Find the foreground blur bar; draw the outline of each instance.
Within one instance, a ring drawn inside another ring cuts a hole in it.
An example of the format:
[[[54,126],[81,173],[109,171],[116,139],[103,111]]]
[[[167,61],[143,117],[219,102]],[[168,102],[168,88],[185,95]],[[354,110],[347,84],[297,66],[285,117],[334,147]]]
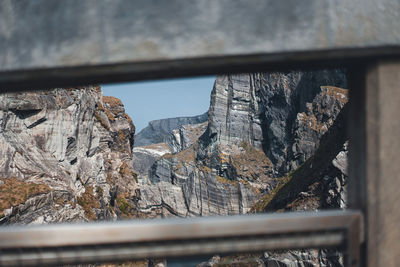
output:
[[[259,251],[282,249],[318,248],[341,248],[346,249],[347,262],[353,262],[352,266],[357,266],[359,259],[359,251],[353,248],[358,248],[361,241],[360,235],[361,213],[348,211],[329,211],[324,212],[292,213],[279,214],[179,219],[128,221],[109,223],[48,225],[47,226],[9,227],[0,228],[0,266],[19,266],[52,265],[98,262],[123,261],[135,259],[211,255],[218,253],[229,253]]]
[[[400,54],[400,29],[398,25],[400,9],[400,0],[367,1],[363,0],[337,0],[333,1],[303,0],[301,5],[297,0],[276,1],[272,0],[214,0],[192,1],[171,0],[167,1],[143,0],[60,0],[56,1],[40,0],[0,0],[0,88],[4,90],[63,86],[187,76],[239,72],[261,71],[265,69],[303,67],[316,62],[326,64],[332,61],[343,61],[376,57],[392,57]]]

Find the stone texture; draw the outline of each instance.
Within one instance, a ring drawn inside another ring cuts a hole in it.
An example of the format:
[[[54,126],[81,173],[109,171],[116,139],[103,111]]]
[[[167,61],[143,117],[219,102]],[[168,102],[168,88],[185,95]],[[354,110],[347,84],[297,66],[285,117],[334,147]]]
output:
[[[223,215],[248,213],[260,195],[270,192],[280,181],[279,176],[297,168],[318,149],[320,138],[326,133],[347,101],[347,90],[335,86],[345,86],[346,82],[344,71],[339,70],[331,71],[245,74],[218,76],[212,92],[207,124],[188,124],[170,132],[170,136],[167,143],[171,151],[157,158],[153,157],[152,165],[148,170],[148,183],[146,187],[141,187],[141,199],[138,203],[140,209],[154,216],[164,214],[161,216],[201,216],[217,214]],[[171,194],[160,194],[161,188]],[[172,202],[183,201],[184,205]],[[174,206],[179,210],[171,210]]]
[[[118,98],[102,97],[99,87],[60,89],[45,92],[3,95],[0,99],[0,159],[0,170],[3,178],[14,177],[22,181],[48,185],[51,191],[31,197],[23,203],[3,211],[2,223],[50,223],[62,221],[78,221],[125,218],[156,218],[243,214],[252,211],[260,199],[272,193],[284,176],[300,177],[302,165],[319,172],[305,174],[303,182],[316,181],[286,194],[281,198],[273,198],[273,211],[346,207],[347,152],[346,137],[342,133],[337,140],[329,137],[341,129],[347,98],[346,81],[344,72],[340,70],[327,71],[247,74],[218,76],[213,89],[208,113],[196,117],[168,119],[153,122],[134,139],[134,127]],[[342,258],[338,254],[328,261],[322,251],[291,251],[257,259],[260,266],[275,264],[286,266],[323,266]]]
[[[203,134],[207,126],[207,122],[202,122],[204,123],[185,124],[174,130],[169,131],[169,133],[165,135],[165,142],[146,145],[144,146],[137,146],[132,149],[133,161],[133,167],[138,176],[139,181],[141,184],[145,184],[149,183],[149,174],[154,163],[162,156],[166,154],[179,152],[188,148],[197,142],[198,138]],[[158,164],[159,168],[163,165]]]
[[[165,143],[156,143],[158,144],[153,144],[145,146],[138,147],[134,147],[132,150],[133,167],[134,171],[138,174],[138,179],[139,183],[144,184],[148,184],[149,182],[148,178],[149,172],[155,161],[165,154],[170,153],[172,149]]]
[[[273,192],[275,187],[283,181],[280,177],[285,176],[291,171],[295,172],[304,165],[316,171],[306,175],[316,181],[304,187],[297,184],[299,190],[291,199],[290,194],[282,194],[285,206],[276,206],[268,211],[285,210],[311,210],[325,208],[346,208],[347,160],[347,146],[344,135],[337,136],[337,132],[342,132],[344,114],[340,114],[349,99],[346,85],[345,73],[340,70],[329,71],[249,74],[218,76],[212,92],[207,127],[198,140],[185,147],[181,146],[185,131],[196,126],[192,124],[173,131],[169,143],[172,154],[165,154],[155,161],[149,172],[149,180],[151,184],[141,188],[141,199],[138,203],[140,209],[152,217],[225,215],[247,213],[254,207],[259,199]],[[320,250],[306,250],[302,251],[290,251],[263,255],[256,259],[257,266],[340,266],[344,263],[342,255],[336,251]],[[224,262],[224,258],[215,257],[208,262],[202,263],[201,266],[211,266]],[[234,256],[239,265],[242,258]],[[184,205],[180,205],[177,201],[183,201]],[[319,144],[323,138],[323,147]],[[302,179],[306,182],[312,180]]]
[[[206,171],[194,166],[188,166],[183,162],[179,161],[172,162],[164,158],[156,162],[152,169],[154,173],[150,176],[153,184],[141,187],[141,198],[139,204],[141,211],[147,214],[151,217],[159,216],[177,216],[181,217],[194,216],[225,215],[229,215],[247,213],[251,206],[256,201],[256,195],[248,186],[217,176],[215,172]],[[176,169],[179,164],[183,165],[180,171]]]
[[[244,140],[257,147],[261,147],[262,139],[262,133],[260,117],[261,110],[260,110],[256,93],[256,88],[252,82],[253,75],[228,75],[218,76],[211,94],[211,102],[209,112],[209,116],[208,135],[212,141],[215,141],[222,145],[239,144]]]
[[[172,131],[172,132],[168,137],[166,141],[171,150],[172,153],[176,153],[186,149],[192,145],[196,143],[199,138],[205,131],[209,122],[204,122],[199,124],[188,124],[184,125],[177,129]]]
[[[0,98],[0,175],[4,178],[14,177],[22,181],[48,185],[52,191],[46,195],[38,196],[29,199],[18,207],[14,207],[12,212],[2,219],[2,223],[48,223],[64,221],[84,221],[90,219],[117,219],[118,207],[108,207],[112,199],[111,192],[125,193],[133,191],[136,187],[132,165],[131,149],[133,145],[134,127],[131,120],[125,113],[121,101],[112,97],[103,97],[100,88],[94,85],[82,88],[58,89],[34,93],[2,94]],[[89,191],[93,192],[92,202],[82,202],[83,197]],[[87,216],[93,213],[93,218]]]
[[[135,137],[135,146],[144,146],[159,143],[165,142],[168,138],[173,130],[179,129],[181,126],[189,124],[196,124],[206,122],[208,117],[207,113],[205,113],[197,116],[189,117],[181,117],[156,120],[149,122],[148,126],[141,130]]]

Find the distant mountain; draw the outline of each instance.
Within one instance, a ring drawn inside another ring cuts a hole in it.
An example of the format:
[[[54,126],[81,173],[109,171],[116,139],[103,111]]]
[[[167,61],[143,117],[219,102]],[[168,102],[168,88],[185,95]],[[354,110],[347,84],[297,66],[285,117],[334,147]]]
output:
[[[134,146],[136,147],[141,146],[145,146],[153,144],[165,142],[171,134],[173,130],[179,129],[181,126],[191,124],[198,124],[207,121],[208,117],[207,112],[201,115],[189,117],[182,117],[170,118],[158,120],[154,120],[149,122],[148,126],[141,130],[135,137],[135,142]]]

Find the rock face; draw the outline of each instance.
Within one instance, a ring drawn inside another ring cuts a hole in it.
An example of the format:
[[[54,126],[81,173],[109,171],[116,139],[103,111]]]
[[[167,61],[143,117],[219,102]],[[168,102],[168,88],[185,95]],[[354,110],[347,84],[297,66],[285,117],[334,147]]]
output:
[[[165,154],[170,153],[175,153],[179,152],[188,148],[196,142],[201,134],[203,134],[207,126],[207,122],[196,124],[186,124],[177,129],[170,131],[168,135],[165,136],[165,142],[152,144],[144,146],[134,147],[132,151],[133,159],[133,165],[134,169],[138,174],[138,179],[141,184],[149,183],[149,172],[155,161]]]
[[[135,137],[132,121],[125,113],[122,103],[114,97],[103,97],[99,87],[73,88],[22,94],[7,94],[0,96],[0,223],[49,223],[65,221],[111,220],[125,218],[179,217],[242,214],[250,212],[331,208],[342,208],[346,206],[347,148],[344,120],[347,108],[346,74],[340,70],[325,71],[244,74],[218,76],[212,92],[209,111],[201,116],[153,121]],[[260,255],[256,261],[262,265],[297,266],[335,266],[341,263],[341,254],[312,250]],[[213,261],[223,261],[223,258],[215,257]],[[11,198],[10,192],[19,198]]]
[[[170,148],[172,153],[176,153],[186,149],[196,143],[199,138],[205,131],[209,122],[204,122],[199,124],[191,124],[183,125],[177,129],[172,131],[172,134],[169,135],[166,142]]]
[[[211,102],[207,124],[187,125],[172,132],[164,145],[168,145],[170,152],[164,154],[154,161],[148,172],[148,184],[141,186],[138,204],[140,211],[150,217],[226,215],[260,211],[293,210],[308,210],[326,208],[341,208],[345,207],[346,167],[347,146],[344,125],[347,97],[345,72],[339,70],[328,71],[275,73],[262,73],[218,76],[211,95]],[[337,266],[342,264],[343,258],[338,252],[322,250],[306,250],[281,253],[265,253],[257,258],[258,266]],[[224,258],[215,257],[210,261],[201,265],[208,266],[224,263]],[[191,129],[203,133],[197,137],[189,134]]]
[[[85,88],[56,89],[49,91],[30,93],[6,94],[0,95],[0,151],[1,155],[0,174],[3,179],[16,179],[22,183],[48,186],[47,192],[34,192],[26,195],[26,200],[16,203],[2,219],[2,223],[50,223],[64,221],[83,221],[99,219],[116,219],[124,213],[115,204],[115,198],[131,194],[136,188],[135,175],[132,170],[132,161],[131,150],[134,140],[134,125],[124,111],[121,101],[112,97],[103,97],[99,87],[90,86]]]
[[[134,171],[139,175],[137,177],[140,184],[149,184],[149,172],[154,163],[162,156],[167,153],[171,153],[171,149],[167,143],[158,143],[139,147],[135,147],[132,149],[133,167]]]
[[[247,142],[256,148],[262,148],[273,164],[276,176],[280,176],[297,167],[309,157],[318,145],[318,140],[329,127],[346,101],[348,92],[339,88],[346,88],[346,78],[344,72],[337,70],[334,71],[296,72],[282,73],[262,73],[222,76],[217,78],[211,97],[211,104],[209,112],[209,125],[207,131],[207,135],[202,137],[202,147],[205,153],[199,155],[207,158],[216,145],[231,146],[243,142]]]
[[[211,101],[207,123],[187,125],[171,132],[164,145],[168,145],[170,152],[153,158],[151,167],[146,170],[147,184],[140,187],[141,196],[138,202],[140,210],[149,217],[166,216],[201,216],[217,214],[225,215],[247,213],[261,196],[273,190],[280,182],[282,176],[304,163],[319,148],[319,140],[328,130],[347,101],[347,90],[340,88],[346,86],[345,75],[341,70],[332,71],[275,73],[262,73],[218,76],[211,94]],[[142,149],[153,149],[147,146]]]
[[[153,144],[165,142],[170,135],[172,131],[178,129],[182,126],[185,125],[202,123],[206,121],[208,117],[207,112],[203,114],[198,116],[188,117],[181,117],[156,120],[149,122],[148,126],[141,130],[135,137],[135,146],[145,146]]]

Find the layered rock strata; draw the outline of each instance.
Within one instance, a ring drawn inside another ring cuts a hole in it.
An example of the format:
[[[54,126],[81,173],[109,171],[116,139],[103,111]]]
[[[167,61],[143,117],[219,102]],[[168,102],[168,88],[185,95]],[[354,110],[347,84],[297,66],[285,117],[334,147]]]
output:
[[[265,192],[253,206],[251,212],[265,212],[314,210],[346,207],[347,159],[347,147],[346,124],[348,95],[347,90],[332,86],[321,86],[319,91],[310,102],[306,102],[303,111],[297,113],[290,127],[291,131],[275,135],[268,135],[273,129],[267,130],[267,135],[263,135],[272,137],[272,141],[268,140],[263,146],[267,155],[269,154],[275,168],[273,175],[282,172],[287,168],[290,172],[285,173],[276,185],[270,190]],[[268,253],[248,255],[236,255],[225,257],[214,256],[210,261],[202,263],[198,266],[213,266],[249,264],[256,266],[281,266],[285,267],[308,266],[343,266],[343,256],[340,252],[332,250],[303,250],[275,253]],[[273,156],[275,148],[271,144],[279,144],[285,134],[290,142],[282,146],[290,149],[275,158],[278,159],[284,155],[283,160],[275,161]],[[271,121],[272,127],[280,121]],[[264,113],[265,117],[274,117],[270,114]],[[248,166],[250,161],[245,161],[244,166]],[[276,110],[276,114],[282,114]],[[283,124],[279,124],[282,130]]]
[[[141,196],[138,202],[141,211],[151,217],[164,216],[201,216],[217,214],[239,214],[249,212],[259,198],[276,188],[286,173],[299,167],[319,148],[319,140],[328,130],[347,101],[347,90],[340,88],[346,85],[345,74],[339,70],[331,71],[275,73],[264,73],[218,76],[212,92],[207,124],[186,125],[172,132],[164,145],[168,145],[170,152],[159,156],[147,171],[148,184],[141,187]],[[199,137],[187,138],[193,132],[204,132]]]
[[[26,193],[26,199],[9,207],[1,220],[4,223],[49,223],[65,221],[82,221],[104,219],[116,219],[124,215],[115,200],[130,202],[123,197],[132,194],[136,190],[135,174],[133,174],[131,149],[134,141],[134,125],[125,112],[121,101],[112,97],[103,97],[100,88],[95,85],[83,88],[57,89],[32,93],[10,93],[0,95],[0,159],[0,174],[3,179],[16,179],[21,183],[41,185],[48,187],[48,191]]]
[[[152,124],[134,140],[134,127],[119,100],[112,97],[103,97],[98,87],[73,88],[21,94],[8,94],[0,96],[0,143],[2,156],[0,161],[1,223],[50,223],[64,221],[80,221],[129,218],[179,217],[242,214],[252,211],[300,210],[345,207],[345,198],[347,150],[345,132],[342,127],[347,95],[345,73],[340,70],[307,72],[261,73],[218,76],[211,95],[210,109],[207,114],[191,118],[162,120]],[[284,254],[264,254],[257,259],[262,263],[277,262],[283,266],[300,266],[311,264],[322,266],[340,262],[341,255],[324,251],[295,251]],[[7,198],[10,192],[22,196],[14,199]],[[327,261],[327,254],[334,256]],[[12,190],[9,184],[16,184]]]

